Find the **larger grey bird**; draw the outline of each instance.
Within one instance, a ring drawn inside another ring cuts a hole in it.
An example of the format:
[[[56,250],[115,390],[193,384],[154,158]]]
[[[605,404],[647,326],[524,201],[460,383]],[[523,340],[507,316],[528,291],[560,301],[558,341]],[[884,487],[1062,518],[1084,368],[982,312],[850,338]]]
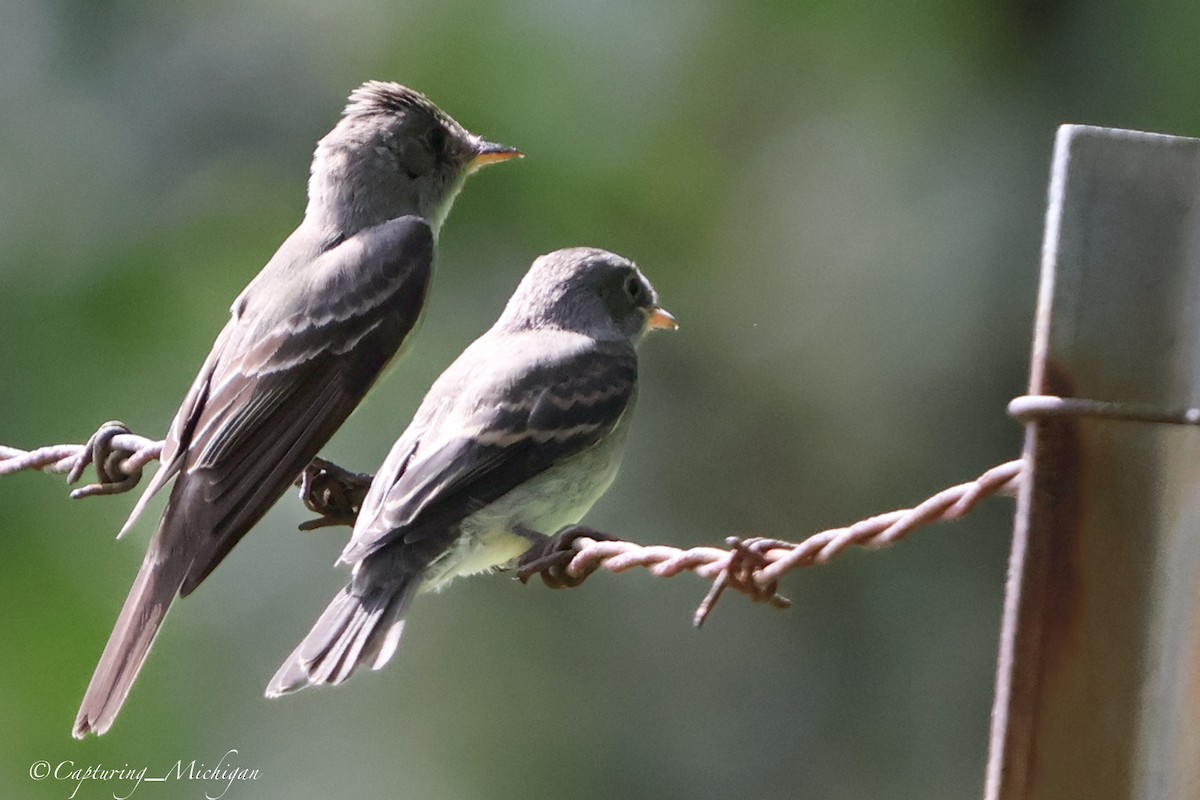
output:
[[[636,396],[638,365],[635,345],[647,329],[676,327],[673,317],[658,306],[657,294],[632,262],[606,251],[580,248],[555,252],[537,259],[496,323],[440,376],[374,478],[341,561],[353,565],[352,577],[270,682],[266,693],[270,698],[316,684],[341,684],[363,663],[379,670],[398,645],[408,607],[417,592],[439,589],[456,576],[489,570],[516,560],[539,535],[578,521],[613,481],[623,451]]]
[[[397,84],[371,81],[354,90],[337,125],[316,145],[303,221],[231,306],[232,318],[222,330],[169,428],[159,469],[120,533],[125,534],[153,495],[174,477],[174,486],[143,563],[83,699],[72,733],[77,737],[108,731],[143,664],[173,598],[190,594],[280,496],[350,414],[414,328],[421,314],[432,273],[434,238],[467,176],[483,165],[520,156],[516,150],[487,142],[472,134],[420,94]]]

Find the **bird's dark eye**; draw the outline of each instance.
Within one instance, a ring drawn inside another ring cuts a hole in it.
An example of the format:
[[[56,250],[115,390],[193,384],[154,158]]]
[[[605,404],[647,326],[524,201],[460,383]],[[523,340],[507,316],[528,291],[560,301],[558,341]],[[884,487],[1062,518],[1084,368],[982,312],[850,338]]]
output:
[[[630,275],[626,280],[624,286],[626,292],[631,299],[635,300],[639,299],[642,289],[641,282],[638,280],[636,275]]]
[[[447,141],[446,135],[440,126],[434,126],[426,135],[426,143],[435,156],[441,156],[445,149]]]

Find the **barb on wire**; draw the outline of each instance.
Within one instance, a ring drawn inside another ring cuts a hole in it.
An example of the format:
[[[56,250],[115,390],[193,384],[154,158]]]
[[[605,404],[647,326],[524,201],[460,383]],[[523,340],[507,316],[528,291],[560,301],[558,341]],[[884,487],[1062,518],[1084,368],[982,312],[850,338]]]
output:
[[[164,443],[133,434],[126,425],[118,421],[109,421],[103,425],[82,445],[75,444],[53,445],[27,451],[0,445],[0,477],[24,470],[37,470],[54,473],[68,473],[67,482],[73,484],[79,481],[88,466],[94,466],[99,481],[74,490],[69,495],[74,499],[91,496],[123,493],[139,484],[144,466],[159,458]]]
[[[851,546],[879,549],[898,541],[917,529],[937,521],[952,521],[961,518],[985,498],[998,494],[1014,496],[1020,484],[1024,461],[1017,459],[990,469],[975,480],[945,489],[910,509],[903,509],[871,517],[844,528],[822,531],[798,543],[775,539],[730,537],[726,541],[728,548],[700,547],[685,549],[659,545],[647,546],[614,539],[595,539],[585,535],[566,538],[570,552],[553,563],[544,550],[535,563],[523,565],[517,576],[524,582],[537,573],[552,588],[577,585],[590,573],[600,568],[615,573],[642,566],[656,577],[671,577],[687,570],[714,582],[692,619],[696,627],[703,624],[726,589],[733,589],[758,602],[765,602],[777,608],[786,608],[790,603],[777,593],[778,580],[791,569],[827,562]]]

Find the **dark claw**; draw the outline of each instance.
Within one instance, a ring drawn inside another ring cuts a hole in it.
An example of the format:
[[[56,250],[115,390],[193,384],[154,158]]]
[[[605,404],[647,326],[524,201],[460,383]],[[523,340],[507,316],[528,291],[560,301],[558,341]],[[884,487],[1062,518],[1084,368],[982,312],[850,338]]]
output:
[[[524,584],[535,575],[540,575],[545,585],[553,589],[577,587],[598,567],[598,563],[589,565],[580,575],[569,574],[566,568],[578,552],[573,546],[579,538],[588,538],[598,541],[616,540],[612,536],[583,525],[572,525],[564,528],[551,537],[522,527],[516,531],[534,543],[518,561],[517,577]]]
[[[367,473],[354,473],[320,458],[314,458],[295,482],[299,489],[299,497],[307,508],[321,516],[300,524],[300,530],[309,531],[332,526],[353,526],[374,476]]]

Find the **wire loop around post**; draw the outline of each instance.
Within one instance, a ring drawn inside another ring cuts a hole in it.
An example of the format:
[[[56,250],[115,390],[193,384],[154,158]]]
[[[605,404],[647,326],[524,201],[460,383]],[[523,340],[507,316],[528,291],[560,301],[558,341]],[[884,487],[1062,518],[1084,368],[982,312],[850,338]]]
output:
[[[1200,425],[1200,408],[1162,409],[1147,405],[1095,400],[1080,398],[1066,398],[1050,395],[1027,395],[1014,398],[1008,405],[1008,415],[1024,422],[1041,418],[1062,417],[1082,417],[1163,424],[1188,425]]]

